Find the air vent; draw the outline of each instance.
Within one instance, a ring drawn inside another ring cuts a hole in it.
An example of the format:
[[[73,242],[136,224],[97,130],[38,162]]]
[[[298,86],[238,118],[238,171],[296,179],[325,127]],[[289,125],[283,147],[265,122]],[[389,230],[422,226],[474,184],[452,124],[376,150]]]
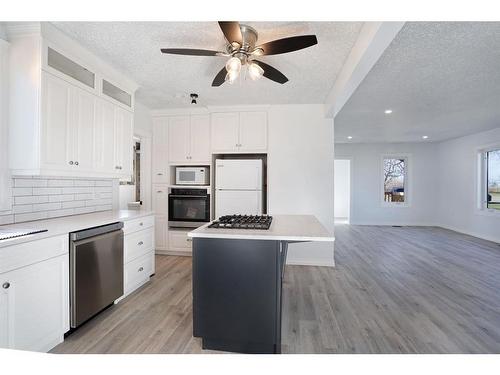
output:
[[[48,65],[54,69],[92,88],[96,87],[95,86],[95,74],[82,66],[78,64],[56,51],[51,48],[48,48]]]
[[[129,107],[131,107],[132,98],[131,94],[130,94],[114,85],[107,81],[103,79],[102,92],[106,95],[128,106]]]

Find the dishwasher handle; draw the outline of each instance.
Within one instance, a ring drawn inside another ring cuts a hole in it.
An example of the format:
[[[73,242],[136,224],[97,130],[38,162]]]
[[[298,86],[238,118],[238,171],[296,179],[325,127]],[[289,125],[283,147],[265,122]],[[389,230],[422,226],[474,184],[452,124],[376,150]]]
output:
[[[124,225],[123,222],[116,222],[114,223],[108,224],[100,226],[89,228],[79,231],[70,233],[70,241],[77,241],[104,234],[112,232],[118,230],[122,229]]]

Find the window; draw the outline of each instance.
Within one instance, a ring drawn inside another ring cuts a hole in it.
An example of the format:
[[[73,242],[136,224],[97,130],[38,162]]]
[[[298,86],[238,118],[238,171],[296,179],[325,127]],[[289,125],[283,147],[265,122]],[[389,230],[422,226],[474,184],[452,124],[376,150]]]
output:
[[[489,210],[496,210],[500,211],[500,148],[484,150],[482,153],[483,166],[482,170],[484,171],[482,180],[483,202],[482,207]]]
[[[383,159],[383,202],[388,205],[397,204],[408,204],[407,174],[408,164],[408,158],[401,156],[385,156]]]
[[[130,199],[134,199],[133,203],[134,202],[141,202],[141,187],[140,189],[141,182],[140,178],[141,174],[141,143],[140,139],[134,137],[134,142],[132,158],[133,158],[133,172],[130,180],[124,180],[120,181],[120,185],[129,185],[133,188],[133,192],[127,193],[130,197]]]

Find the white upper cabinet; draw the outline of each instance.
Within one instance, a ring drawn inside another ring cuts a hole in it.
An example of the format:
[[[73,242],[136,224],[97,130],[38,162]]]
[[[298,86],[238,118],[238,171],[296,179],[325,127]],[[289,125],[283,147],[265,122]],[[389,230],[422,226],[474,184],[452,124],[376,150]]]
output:
[[[267,151],[267,112],[241,112],[240,115],[239,138],[239,150],[247,152],[248,151]]]
[[[239,112],[231,112],[229,113],[213,113],[211,116],[211,138],[212,150],[213,152],[234,151],[238,150],[239,138]]]
[[[210,162],[211,157],[210,150],[210,119],[208,115],[191,115],[190,134],[190,162],[199,163],[206,162]]]
[[[169,161],[172,163],[189,163],[190,133],[190,116],[175,116],[169,118],[168,127],[168,143]]]
[[[72,108],[75,104],[71,102],[71,91],[72,87],[65,81],[48,73],[42,73],[42,116],[41,167],[50,169],[71,170],[75,161],[71,160],[70,161],[73,143],[72,136],[70,133],[70,124],[72,124]]]
[[[133,116],[135,84],[56,29],[48,23],[33,23],[32,32],[26,33],[26,27],[7,26],[7,32],[11,41],[9,57],[10,78],[9,87],[11,101],[9,115],[9,166],[12,173],[19,175],[43,175],[93,177],[107,177],[129,179],[132,173]]]
[[[111,174],[117,172],[115,160],[115,149],[117,146],[115,143],[115,113],[116,109],[113,104],[103,99],[98,99],[97,103],[96,118],[96,123],[94,135],[94,157],[96,170],[104,174]]]
[[[0,212],[11,210],[11,181],[8,162],[8,136],[7,117],[8,103],[8,68],[7,70],[8,63],[8,43],[2,39],[0,39],[0,198]]]
[[[223,152],[230,152],[234,153],[243,152],[265,152],[267,149],[267,112],[227,112],[223,113],[212,113],[211,138],[212,152],[216,153]]]
[[[133,114],[128,111],[121,108],[115,108],[115,145],[117,146],[115,149],[115,167],[120,175],[125,178],[131,178],[133,167],[132,163],[133,143]]]
[[[168,118],[164,117],[153,119],[153,128],[152,151],[152,177],[153,183],[164,184],[168,184]]]
[[[179,164],[197,164],[210,162],[210,121],[208,115],[188,115],[186,116],[174,116],[169,118],[168,123],[168,136],[169,162]]]

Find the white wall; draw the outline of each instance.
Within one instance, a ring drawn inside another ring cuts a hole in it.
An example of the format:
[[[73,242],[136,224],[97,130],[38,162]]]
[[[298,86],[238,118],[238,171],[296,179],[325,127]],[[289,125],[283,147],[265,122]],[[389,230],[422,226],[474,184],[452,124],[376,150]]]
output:
[[[349,218],[350,202],[350,160],[344,159],[339,159],[334,161],[334,218]]]
[[[351,204],[351,224],[366,225],[432,225],[436,222],[435,218],[438,189],[436,161],[437,153],[436,145],[431,143],[412,143],[388,144],[335,144],[335,158],[352,158],[351,171],[352,175]],[[382,156],[386,154],[404,154],[410,154],[408,183],[410,199],[410,205],[406,207],[383,207],[381,196],[382,173],[381,162]]]
[[[333,190],[334,166],[333,119],[324,119],[324,105],[285,105],[270,107],[268,121],[269,125],[268,144],[268,192],[269,210],[270,215],[283,214],[314,214],[333,234],[334,213]],[[333,245],[322,243],[302,243],[289,245],[288,263],[302,264],[333,265]]]
[[[500,215],[493,216],[479,212],[476,208],[477,204],[476,186],[477,182],[477,151],[481,148],[500,143],[500,128],[440,143],[438,147],[440,178],[440,192],[438,204],[438,216],[441,226],[458,231],[494,241],[500,242]]]

